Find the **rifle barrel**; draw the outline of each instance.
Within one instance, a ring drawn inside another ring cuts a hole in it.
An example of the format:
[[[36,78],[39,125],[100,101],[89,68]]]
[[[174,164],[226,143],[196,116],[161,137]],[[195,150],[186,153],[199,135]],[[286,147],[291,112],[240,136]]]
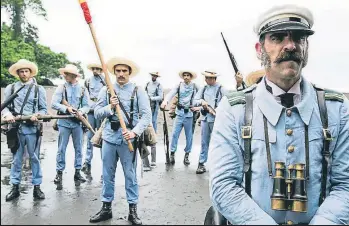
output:
[[[38,121],[39,120],[50,119],[63,119],[72,118],[75,116],[71,115],[41,115],[37,116]],[[31,116],[17,116],[15,119],[15,121],[24,121],[31,120],[29,119],[33,116],[29,115]],[[5,121],[1,120],[1,125],[10,124],[6,121]]]
[[[239,71],[238,66],[237,68],[237,63],[234,56],[230,51],[225,39],[222,32],[221,31],[221,35],[222,37],[227,51],[232,64],[234,69],[235,73],[238,73]]]
[[[5,102],[1,104],[1,111],[5,108],[18,96],[18,92],[26,86],[24,85],[22,85],[19,89],[14,92],[8,99],[4,101]]]

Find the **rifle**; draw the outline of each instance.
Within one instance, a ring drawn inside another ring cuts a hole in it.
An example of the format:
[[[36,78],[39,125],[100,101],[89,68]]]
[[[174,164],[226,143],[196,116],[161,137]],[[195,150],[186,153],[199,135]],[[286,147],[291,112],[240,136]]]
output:
[[[83,122],[81,123],[94,134],[95,134],[95,132],[93,128],[85,117],[79,113],[78,112],[77,110],[73,108],[74,110],[72,115],[80,121]],[[69,107],[71,107],[69,103],[64,99],[63,99],[61,103],[66,106]]]
[[[38,115],[37,118],[39,120],[48,121],[52,119],[64,119],[76,117],[72,115]],[[28,121],[33,116],[31,115],[29,116],[17,116],[15,117],[15,121]],[[8,121],[5,121],[1,120],[1,125],[10,124]]]
[[[24,85],[22,85],[19,89],[14,92],[10,97],[1,104],[1,111],[5,108],[18,96],[18,92],[26,86]]]
[[[169,111],[168,110],[162,109],[161,110],[163,113],[164,123],[163,123],[164,139],[164,147],[166,159],[166,163],[167,165],[170,164],[169,149],[169,142],[168,131],[166,115],[165,111]]]
[[[227,51],[231,62],[235,72],[235,76],[236,82],[237,80],[240,74],[241,77],[242,76],[237,66],[237,63],[234,56],[230,51],[225,39],[222,32],[221,31],[221,35]],[[246,88],[247,87],[244,81],[242,79],[242,84],[243,88]]]

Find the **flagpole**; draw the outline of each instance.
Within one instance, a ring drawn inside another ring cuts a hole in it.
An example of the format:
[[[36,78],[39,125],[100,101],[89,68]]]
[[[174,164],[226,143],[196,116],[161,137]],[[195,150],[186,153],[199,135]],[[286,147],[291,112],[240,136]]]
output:
[[[79,0],[80,5],[82,9],[85,19],[85,20],[89,26],[95,45],[103,70],[103,72],[105,76],[106,83],[112,97],[117,96],[114,90],[111,80],[110,81],[108,70],[107,70],[103,56],[101,52],[94,28],[92,24],[92,19],[86,0]],[[124,132],[127,130],[125,122],[121,113],[120,105],[116,105],[116,112],[118,116],[120,123],[121,126]],[[133,151],[133,146],[130,140],[127,140],[128,144],[128,147],[131,152]]]

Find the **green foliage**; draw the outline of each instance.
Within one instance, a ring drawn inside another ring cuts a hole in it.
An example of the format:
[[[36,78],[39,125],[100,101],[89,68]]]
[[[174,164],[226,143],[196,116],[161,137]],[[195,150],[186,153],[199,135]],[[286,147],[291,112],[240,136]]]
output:
[[[76,65],[79,69],[84,78],[84,73],[81,67],[81,62],[70,62],[67,58],[66,53],[56,53],[46,46],[37,43],[32,41],[25,38],[14,38],[13,34],[14,30],[7,25],[3,23],[1,29],[1,81],[0,85],[3,87],[15,81],[17,79],[8,73],[8,69],[11,65],[15,63],[20,59],[26,59],[36,63],[38,65],[39,71],[38,75],[35,77],[40,84],[41,78],[56,78],[58,75],[58,69],[64,66],[69,63]]]
[[[47,19],[47,15],[46,11],[43,6],[41,0],[1,0],[1,9],[5,9],[10,15],[11,23],[11,27],[14,31],[13,36],[14,39],[26,38],[36,42],[38,38],[37,34],[37,28],[28,21],[26,12],[29,10],[35,14],[35,15],[43,17],[45,19]]]

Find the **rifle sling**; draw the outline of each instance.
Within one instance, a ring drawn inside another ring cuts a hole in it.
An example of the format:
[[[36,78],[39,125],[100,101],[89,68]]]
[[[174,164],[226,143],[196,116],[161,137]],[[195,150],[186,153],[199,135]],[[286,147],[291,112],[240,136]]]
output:
[[[30,93],[31,90],[34,84],[35,83],[31,83],[29,87],[24,100],[20,111],[19,114],[20,115],[22,115],[23,111],[29,97]]]

